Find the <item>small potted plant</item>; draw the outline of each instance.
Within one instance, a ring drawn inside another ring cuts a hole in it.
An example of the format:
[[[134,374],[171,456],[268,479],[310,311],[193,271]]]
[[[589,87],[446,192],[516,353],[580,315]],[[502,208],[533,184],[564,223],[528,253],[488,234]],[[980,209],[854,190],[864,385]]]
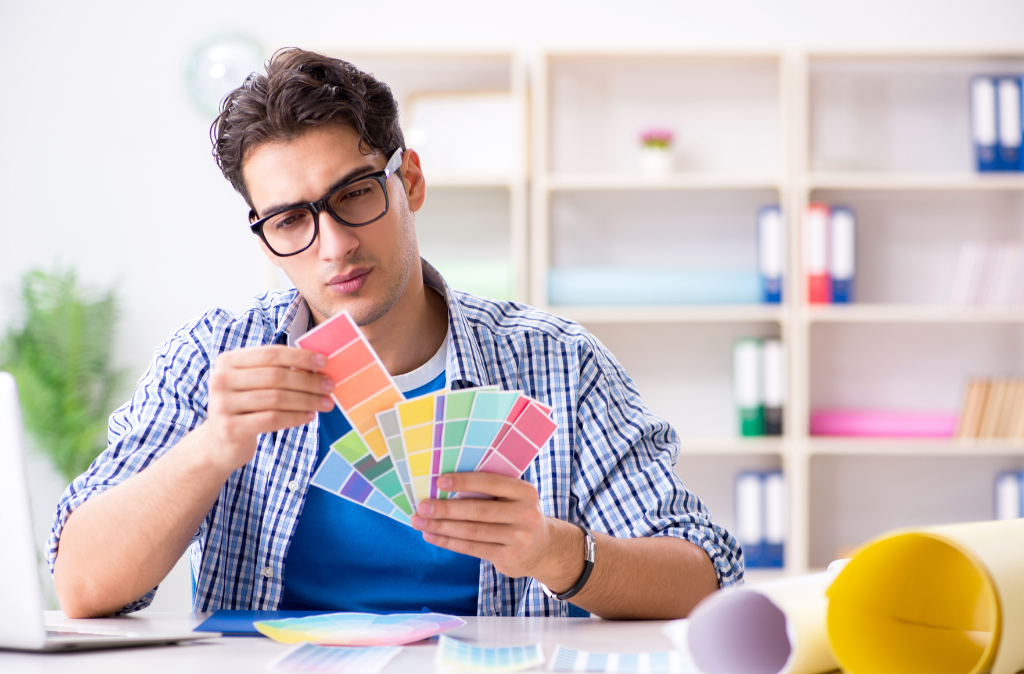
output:
[[[640,157],[642,174],[660,176],[669,174],[672,169],[672,147],[673,133],[670,129],[661,127],[653,127],[642,132],[640,136],[641,144],[641,153]]]

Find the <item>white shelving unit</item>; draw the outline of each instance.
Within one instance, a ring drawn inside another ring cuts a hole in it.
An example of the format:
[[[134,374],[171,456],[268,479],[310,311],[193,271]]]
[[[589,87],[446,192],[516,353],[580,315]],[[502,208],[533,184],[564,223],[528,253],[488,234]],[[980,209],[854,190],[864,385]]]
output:
[[[809,306],[800,301],[793,312],[794,392],[796,422],[790,452],[806,469],[805,510],[794,524],[806,531],[805,565],[813,569],[885,530],[904,526],[991,518],[992,484],[996,471],[1024,467],[1024,443],[1004,440],[819,438],[807,436],[809,412],[818,407],[914,409],[956,412],[968,376],[1019,372],[1024,366],[1024,311],[1017,308],[951,306],[947,303],[957,247],[967,240],[1020,241],[1024,232],[1024,174],[975,174],[969,126],[969,82],[971,75],[990,72],[1024,72],[1024,54],[872,54],[810,53],[795,60],[797,141],[791,213],[801,213],[811,201],[851,206],[858,216],[858,304],[846,306]],[[791,265],[791,278],[800,279],[799,264]]]
[[[1024,370],[1024,309],[951,306],[946,303],[957,247],[965,240],[999,241],[1024,239],[1024,174],[980,175],[974,173],[969,131],[968,82],[974,72],[1024,72],[1024,54],[855,54],[601,53],[551,52],[537,60],[532,78],[531,303],[582,323],[607,345],[631,374],[649,407],[672,422],[681,435],[680,475],[725,526],[733,525],[732,482],[737,471],[783,469],[787,478],[790,511],[785,573],[816,569],[880,532],[900,526],[991,517],[992,478],[997,470],[1024,467],[1024,443],[1009,441],[823,438],[808,435],[810,410],[821,407],[957,410],[967,376]],[[756,204],[782,203],[789,241],[784,305],[778,306],[557,306],[548,302],[548,270],[593,261],[597,266],[695,265],[697,257],[725,265],[743,258],[752,265]],[[801,215],[810,201],[851,205],[858,215],[858,303],[847,306],[808,306],[801,275]],[[782,337],[789,360],[785,437],[754,439],[737,438],[731,398],[731,344],[739,336]],[[636,154],[640,129],[654,124],[676,130],[676,171],[659,178],[641,175]]]
[[[738,438],[731,399],[731,353],[733,340],[746,336],[781,337],[786,344],[794,305],[658,306],[575,306],[551,304],[548,294],[548,270],[554,267],[683,267],[756,270],[755,216],[760,205],[787,203],[791,186],[789,147],[790,84],[782,55],[775,53],[601,53],[561,52],[543,54],[532,73],[532,116],[531,303],[583,324],[609,348],[633,378],[649,407],[672,423],[681,436],[679,473],[725,526],[733,525],[732,481],[739,470],[790,470],[789,438]],[[638,151],[641,130],[657,125],[674,131],[674,168],[666,175],[644,175],[640,170]],[[770,577],[771,571],[755,571],[752,577]]]

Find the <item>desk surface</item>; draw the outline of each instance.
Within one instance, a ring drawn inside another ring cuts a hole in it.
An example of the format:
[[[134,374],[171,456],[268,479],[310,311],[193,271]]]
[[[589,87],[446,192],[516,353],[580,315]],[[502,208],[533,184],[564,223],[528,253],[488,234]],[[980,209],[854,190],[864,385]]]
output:
[[[0,651],[0,672],[7,674],[33,674],[102,672],[106,674],[132,673],[219,674],[266,672],[268,664],[289,647],[261,637],[229,637],[187,645],[51,654],[31,654]],[[450,636],[483,646],[543,644],[545,656],[549,661],[556,644],[579,649],[600,652],[636,652],[673,650],[672,643],[659,632],[666,621],[611,621],[583,618],[489,618],[467,617],[465,626],[448,632]],[[47,625],[87,625],[93,627],[114,627],[136,631],[161,631],[191,629],[210,614],[172,613],[146,613],[120,618],[85,620],[68,620],[58,612],[47,612]],[[436,639],[406,647],[383,672],[433,672]]]

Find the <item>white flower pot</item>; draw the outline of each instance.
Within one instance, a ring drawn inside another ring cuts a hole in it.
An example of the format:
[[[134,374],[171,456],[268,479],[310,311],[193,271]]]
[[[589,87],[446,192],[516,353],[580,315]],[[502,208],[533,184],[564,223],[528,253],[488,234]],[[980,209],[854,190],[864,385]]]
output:
[[[645,146],[640,149],[640,167],[642,174],[650,176],[664,176],[670,174],[672,170],[672,154],[670,148],[649,147]]]

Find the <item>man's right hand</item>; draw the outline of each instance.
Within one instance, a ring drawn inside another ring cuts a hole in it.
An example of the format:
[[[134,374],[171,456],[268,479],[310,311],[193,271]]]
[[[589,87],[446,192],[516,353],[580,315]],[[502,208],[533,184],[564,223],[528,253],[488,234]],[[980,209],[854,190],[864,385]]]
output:
[[[317,412],[329,412],[335,405],[329,394],[335,386],[329,377],[318,373],[327,363],[325,356],[312,351],[273,345],[223,352],[216,360],[210,380],[210,397],[208,405],[208,417],[200,428],[213,441],[203,444],[214,454],[206,458],[229,472],[248,463],[255,453],[258,435],[305,424],[315,418]]]

